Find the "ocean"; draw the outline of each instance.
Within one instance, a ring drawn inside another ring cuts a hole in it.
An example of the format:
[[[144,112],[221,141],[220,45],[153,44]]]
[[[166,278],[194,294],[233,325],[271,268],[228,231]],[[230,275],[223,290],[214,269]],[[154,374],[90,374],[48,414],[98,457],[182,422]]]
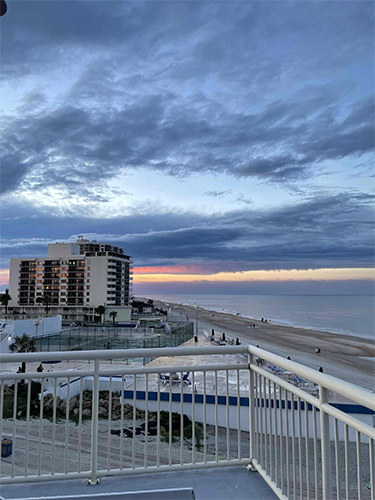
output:
[[[256,319],[264,318],[278,324],[310,328],[335,333],[348,334],[373,340],[375,339],[375,308],[373,295],[197,295],[176,295],[158,295],[149,296],[152,298],[189,305],[197,304],[206,309],[232,313],[236,313]]]

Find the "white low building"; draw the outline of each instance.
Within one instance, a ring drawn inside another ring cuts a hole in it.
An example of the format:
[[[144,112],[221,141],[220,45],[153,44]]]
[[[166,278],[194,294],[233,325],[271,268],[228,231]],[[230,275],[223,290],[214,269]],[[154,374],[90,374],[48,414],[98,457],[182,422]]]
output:
[[[27,319],[10,321],[4,320],[0,320],[0,352],[5,353],[9,352],[9,345],[13,343],[16,336],[21,337],[24,333],[30,337],[38,337],[57,334],[62,330],[62,320],[61,316],[56,316],[54,317],[47,317],[35,319]]]

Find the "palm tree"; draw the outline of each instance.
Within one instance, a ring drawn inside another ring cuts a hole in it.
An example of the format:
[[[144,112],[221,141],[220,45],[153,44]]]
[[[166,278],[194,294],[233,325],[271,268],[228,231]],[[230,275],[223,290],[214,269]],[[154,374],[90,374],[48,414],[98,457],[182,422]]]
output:
[[[9,345],[9,350],[12,352],[17,352],[21,353],[34,352],[36,351],[35,342],[35,338],[24,334],[21,336],[16,336],[13,343]],[[22,372],[25,373],[26,371],[26,363],[22,361]]]
[[[100,316],[101,320],[102,323],[102,319],[104,312],[105,314],[105,307],[102,305],[101,305],[96,308],[95,309],[95,313]]]
[[[110,317],[112,317],[113,325],[115,324],[115,318],[116,318],[118,313],[115,311],[111,311],[109,314]]]
[[[9,314],[8,313],[8,304],[12,299],[10,295],[9,294],[9,289],[6,289],[5,292],[0,295],[0,301],[3,306],[5,306],[5,315]]]
[[[48,295],[44,295],[43,297],[37,297],[36,302],[39,303],[43,303],[45,305],[45,309],[46,315],[48,315],[49,309],[49,299]]]

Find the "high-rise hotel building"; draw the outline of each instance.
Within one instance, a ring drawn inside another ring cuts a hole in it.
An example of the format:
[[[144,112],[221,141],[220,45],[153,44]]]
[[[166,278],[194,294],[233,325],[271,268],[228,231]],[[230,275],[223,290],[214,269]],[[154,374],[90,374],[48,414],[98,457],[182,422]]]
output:
[[[42,305],[36,299],[46,297],[50,307],[67,307],[94,308],[100,305],[109,306],[128,306],[132,285],[132,261],[130,256],[125,255],[122,248],[80,238],[74,243],[57,243],[48,245],[47,257],[21,258],[11,259],[10,270],[10,283],[9,290],[12,300],[8,305],[28,308]]]

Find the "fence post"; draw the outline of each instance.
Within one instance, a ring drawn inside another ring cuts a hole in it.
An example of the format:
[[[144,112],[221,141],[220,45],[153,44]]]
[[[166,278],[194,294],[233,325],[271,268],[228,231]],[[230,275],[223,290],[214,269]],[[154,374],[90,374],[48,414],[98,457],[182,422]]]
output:
[[[99,397],[99,372],[100,360],[96,359],[94,361],[93,379],[92,402],[92,418],[91,441],[91,472],[90,476],[88,480],[88,484],[97,484],[100,482],[100,478],[97,477],[97,469],[98,447],[98,419]]]
[[[320,411],[321,442],[322,468],[322,486],[323,500],[331,500],[332,491],[331,488],[331,467],[330,444],[330,436],[329,419],[329,415],[325,413],[322,409],[321,405],[328,404],[328,390],[320,385],[319,387]]]
[[[254,373],[250,366],[253,364],[253,354],[248,353],[248,358],[249,380],[249,430],[250,452],[250,459],[249,470],[256,471],[255,467],[254,467],[252,462],[255,457],[255,436],[254,427],[255,419],[254,396]]]

